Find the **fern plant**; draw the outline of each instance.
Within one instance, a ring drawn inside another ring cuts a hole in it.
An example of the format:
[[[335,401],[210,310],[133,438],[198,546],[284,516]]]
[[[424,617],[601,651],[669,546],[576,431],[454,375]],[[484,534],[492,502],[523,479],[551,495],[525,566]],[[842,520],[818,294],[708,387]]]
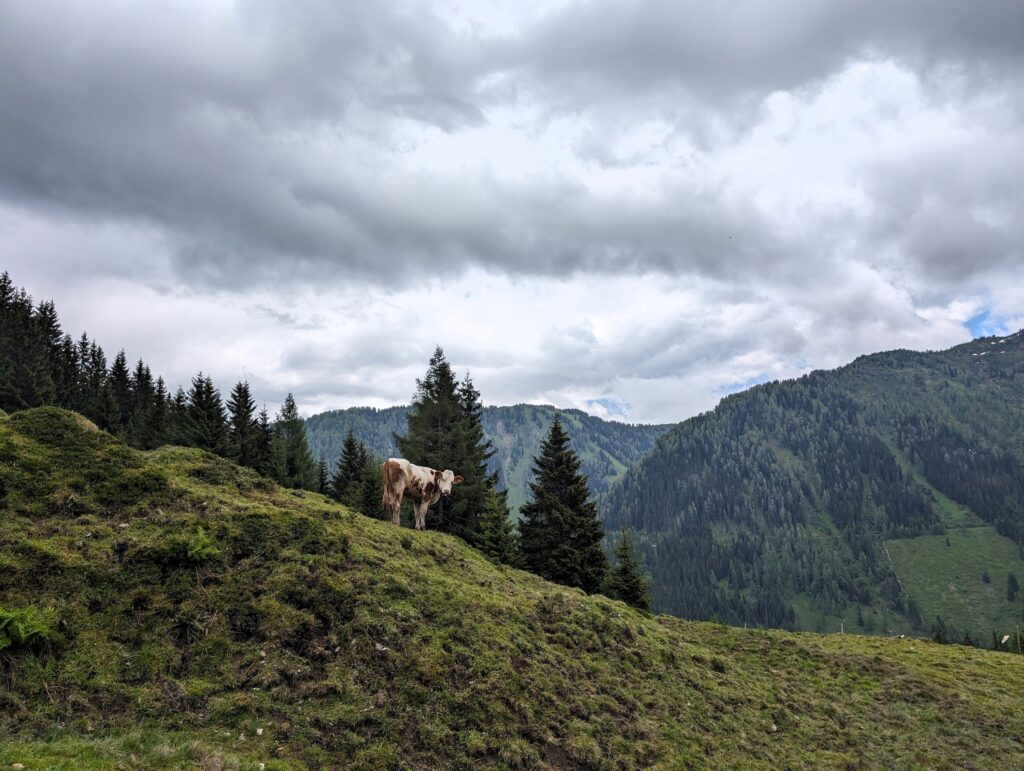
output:
[[[0,650],[32,647],[43,642],[57,639],[59,636],[53,627],[53,615],[52,611],[43,612],[32,606],[19,609],[6,609],[0,606]]]

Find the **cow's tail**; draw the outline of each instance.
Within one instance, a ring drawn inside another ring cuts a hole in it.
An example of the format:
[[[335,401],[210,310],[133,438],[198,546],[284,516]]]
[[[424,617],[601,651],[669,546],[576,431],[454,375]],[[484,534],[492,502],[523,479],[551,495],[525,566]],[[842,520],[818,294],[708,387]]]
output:
[[[385,460],[381,467],[382,487],[382,504],[386,509],[390,506],[391,500],[390,490],[389,467],[390,460]]]

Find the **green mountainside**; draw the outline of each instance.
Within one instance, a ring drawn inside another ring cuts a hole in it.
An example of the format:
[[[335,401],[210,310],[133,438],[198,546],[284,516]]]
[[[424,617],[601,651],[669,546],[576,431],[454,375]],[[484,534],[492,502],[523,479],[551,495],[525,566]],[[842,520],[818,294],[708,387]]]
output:
[[[682,423],[660,438],[655,449],[610,491],[603,502],[607,530],[625,526],[635,530],[653,578],[654,608],[690,618],[821,631],[845,629],[866,632],[923,631],[990,644],[992,633],[1005,634],[1024,618],[1024,595],[1011,589],[1024,575],[1024,333],[981,339],[941,352],[894,351],[867,356],[834,371],[817,371],[793,381],[768,383],[724,399],[715,410]]]
[[[583,472],[588,476],[592,492],[598,496],[650,450],[657,438],[671,427],[667,425],[635,425],[603,420],[578,410],[557,410],[552,406],[521,405],[484,407],[483,425],[487,437],[493,444],[496,451],[488,469],[499,474],[499,487],[508,489],[508,505],[514,511],[527,500],[531,464],[556,412],[562,416],[563,425],[583,463]],[[382,458],[399,454],[392,435],[405,433],[408,406],[380,409],[359,407],[327,412],[312,416],[306,420],[307,437],[314,454],[332,464],[337,460],[346,433],[351,429],[370,451]]]
[[[923,641],[739,629],[642,614],[620,603],[552,584],[520,571],[492,564],[453,536],[403,529],[348,511],[318,494],[283,489],[248,470],[196,449],[132,450],[72,412],[41,408],[0,416],[0,766],[35,768],[416,768],[865,767],[1012,767],[1024,756],[1024,671],[1017,656]]]

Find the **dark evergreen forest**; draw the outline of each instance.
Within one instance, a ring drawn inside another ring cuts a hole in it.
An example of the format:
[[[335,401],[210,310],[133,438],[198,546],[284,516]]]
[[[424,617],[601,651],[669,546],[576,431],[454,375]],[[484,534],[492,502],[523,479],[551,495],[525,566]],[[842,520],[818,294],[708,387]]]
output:
[[[925,630],[950,625],[925,614],[892,565],[885,544],[962,529],[983,534],[992,530],[1015,543],[1019,554],[1024,537],[1024,333],[1008,337],[980,339],[944,352],[920,353],[902,350],[862,357],[835,371],[817,371],[793,381],[767,383],[723,400],[715,410],[682,423],[660,439],[654,451],[602,500],[606,529],[628,527],[638,535],[643,556],[653,576],[655,609],[699,619],[716,618],[728,623],[821,629],[825,619],[871,628],[864,631]],[[925,567],[942,581],[942,562]]]

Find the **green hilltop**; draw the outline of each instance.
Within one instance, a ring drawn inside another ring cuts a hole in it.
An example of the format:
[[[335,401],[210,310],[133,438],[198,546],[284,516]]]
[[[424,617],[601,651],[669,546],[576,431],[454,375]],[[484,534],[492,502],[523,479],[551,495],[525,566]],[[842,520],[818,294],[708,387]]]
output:
[[[313,493],[285,490],[241,467],[199,450],[169,447],[146,452],[132,450],[72,412],[43,407],[0,416],[0,737],[0,766],[38,768],[266,767],[433,768],[1012,767],[1024,756],[1024,671],[1017,656],[916,640],[749,630],[639,613],[621,603],[557,586],[523,572],[493,564],[452,536],[402,529],[362,516]]]
[[[724,399],[715,410],[682,423],[661,437],[654,448],[603,500],[607,530],[625,526],[635,531],[652,575],[655,608],[683,616],[816,631],[914,632],[990,645],[1024,621],[1024,593],[1012,591],[1024,575],[1024,331],[1009,336],[984,338],[939,352],[894,351],[865,356],[840,369],[814,372],[795,380],[764,384]]]

